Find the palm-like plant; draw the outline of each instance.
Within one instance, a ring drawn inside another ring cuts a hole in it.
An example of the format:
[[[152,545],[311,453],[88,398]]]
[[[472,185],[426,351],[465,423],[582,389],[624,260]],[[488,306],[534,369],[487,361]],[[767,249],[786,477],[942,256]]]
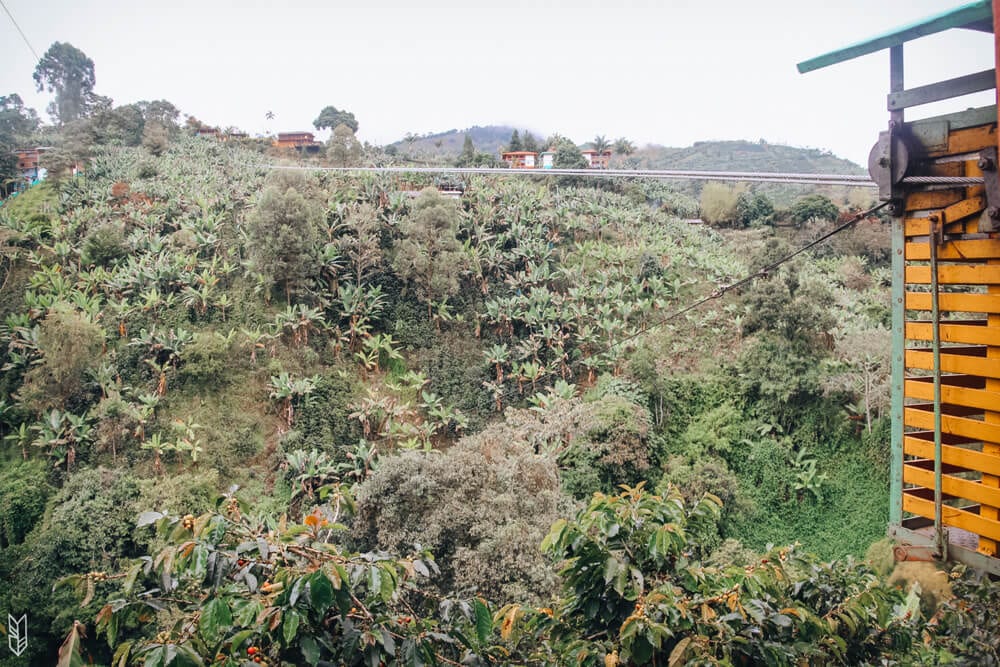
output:
[[[164,443],[160,434],[155,432],[150,439],[142,442],[139,448],[149,451],[153,451],[154,455],[154,469],[157,475],[163,475],[162,458],[162,454],[164,450]]]
[[[314,449],[308,452],[300,450],[287,453],[285,459],[288,477],[296,482],[296,486],[292,494],[293,500],[300,495],[305,495],[311,500],[315,499],[316,493],[322,486],[335,480],[338,468],[329,458],[326,454]]]
[[[64,463],[68,473],[75,461],[78,446],[91,440],[92,427],[91,420],[85,415],[79,415],[54,409],[45,414],[42,420],[31,426],[31,430],[36,434],[32,444],[37,447],[46,448],[48,456],[54,459],[54,465],[58,467]]]
[[[258,351],[266,349],[266,344],[274,340],[275,336],[258,328],[249,329],[241,327],[240,332],[243,337],[243,345],[250,350],[250,363],[256,365]]]
[[[484,352],[488,363],[493,365],[497,383],[503,383],[504,379],[504,370],[510,361],[510,352],[506,344],[494,344],[488,351]]]
[[[308,404],[309,398],[318,381],[318,376],[305,377],[296,379],[292,377],[285,371],[276,376],[272,376],[270,380],[270,397],[279,401],[287,425],[290,429],[294,422],[295,408],[297,404]]]
[[[392,338],[391,334],[380,333],[365,339],[362,345],[362,350],[355,355],[362,363],[366,371],[384,370],[389,361],[402,359],[403,357],[396,347],[398,343]]]
[[[33,431],[32,427],[27,423],[22,423],[3,437],[4,441],[13,443],[21,449],[23,461],[28,459],[28,451],[27,447],[34,439],[32,435]]]
[[[615,140],[613,149],[615,153],[622,155],[628,156],[635,152],[636,148],[633,142],[624,137],[621,137]]]
[[[190,456],[193,463],[197,464],[199,455],[203,450],[202,446],[202,441],[196,436],[196,432],[201,429],[201,426],[193,421],[193,418],[175,419],[171,425],[177,435],[176,439],[172,444],[171,449],[176,452],[186,453]]]

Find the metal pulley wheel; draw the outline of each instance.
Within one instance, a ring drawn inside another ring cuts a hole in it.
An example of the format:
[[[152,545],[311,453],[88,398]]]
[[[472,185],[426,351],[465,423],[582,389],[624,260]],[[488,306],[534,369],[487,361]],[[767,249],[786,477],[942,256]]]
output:
[[[905,175],[909,165],[909,151],[905,144],[899,137],[883,131],[869,153],[868,169],[871,179],[878,185],[880,198],[886,200],[890,198],[892,187],[900,183]]]

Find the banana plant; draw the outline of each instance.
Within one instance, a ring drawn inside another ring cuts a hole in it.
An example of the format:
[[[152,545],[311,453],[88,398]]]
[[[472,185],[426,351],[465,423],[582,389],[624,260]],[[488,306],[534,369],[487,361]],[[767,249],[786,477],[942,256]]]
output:
[[[365,339],[362,345],[362,350],[355,355],[361,361],[366,372],[384,370],[389,361],[404,359],[402,355],[396,348],[397,342],[393,340],[391,334],[381,333]]]
[[[293,426],[295,409],[296,405],[309,405],[310,396],[314,389],[319,378],[314,376],[295,379],[285,371],[276,376],[272,376],[270,380],[270,397],[280,402],[282,413],[289,429]]]
[[[257,361],[257,353],[261,350],[266,349],[268,343],[274,342],[275,335],[261,330],[260,328],[247,329],[246,327],[239,330],[243,337],[243,345],[250,350],[250,360],[251,364],[256,365]]]
[[[286,475],[296,483],[291,496],[292,500],[303,494],[311,500],[316,499],[316,493],[320,487],[336,480],[338,468],[325,453],[312,449],[311,451],[297,450],[285,454]]]
[[[795,476],[793,487],[797,494],[797,499],[801,502],[805,493],[809,493],[819,502],[823,502],[823,490],[828,480],[828,474],[818,472],[816,459],[805,448],[801,448],[790,461]]]
[[[154,469],[157,475],[162,476],[163,472],[162,460],[162,456],[164,449],[164,443],[159,433],[154,433],[149,439],[142,442],[140,446],[141,450],[152,451],[154,454]]]
[[[510,362],[510,350],[506,344],[494,344],[490,349],[484,352],[488,363],[493,366],[497,384],[504,382],[504,371]]]
[[[156,395],[160,397],[165,396],[167,389],[167,373],[172,368],[170,359],[161,363],[154,358],[143,359],[144,361],[154,372],[157,378]]]
[[[42,420],[32,425],[31,429],[36,435],[31,445],[47,449],[47,455],[54,460],[54,466],[58,467],[64,464],[68,473],[75,462],[77,451],[77,446],[89,442],[91,438],[92,426],[86,415],[78,415],[53,409],[44,415]]]
[[[17,427],[3,437],[4,441],[12,443],[21,449],[22,459],[27,461],[28,457],[28,446],[34,439],[32,426],[27,423],[22,423]]]
[[[203,451],[202,442],[196,435],[196,432],[203,428],[190,417],[186,419],[175,419],[172,423],[172,427],[177,436],[170,448],[172,451],[188,454],[194,464],[197,464],[200,453]]]

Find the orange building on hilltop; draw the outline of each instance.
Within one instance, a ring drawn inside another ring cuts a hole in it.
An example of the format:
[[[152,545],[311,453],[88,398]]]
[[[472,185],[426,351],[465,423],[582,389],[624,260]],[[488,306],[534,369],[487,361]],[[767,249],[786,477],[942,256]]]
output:
[[[594,169],[606,169],[609,167],[612,154],[611,150],[600,151],[589,149],[581,151],[581,152],[588,163],[588,167]]]
[[[280,148],[307,149],[314,147],[318,147],[319,143],[315,141],[315,137],[313,133],[309,132],[286,132],[279,133],[274,143],[274,146]]]
[[[509,151],[501,153],[501,158],[511,168],[532,169],[536,167],[537,157],[538,153],[531,151]]]

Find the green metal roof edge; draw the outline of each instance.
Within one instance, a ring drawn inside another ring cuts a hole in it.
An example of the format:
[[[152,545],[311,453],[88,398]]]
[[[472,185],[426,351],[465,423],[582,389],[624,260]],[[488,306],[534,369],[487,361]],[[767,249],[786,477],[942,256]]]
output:
[[[796,67],[800,73],[805,73],[903,44],[914,39],[953,28],[963,27],[992,17],[991,0],[980,0],[919,21],[872,38],[799,63]]]

